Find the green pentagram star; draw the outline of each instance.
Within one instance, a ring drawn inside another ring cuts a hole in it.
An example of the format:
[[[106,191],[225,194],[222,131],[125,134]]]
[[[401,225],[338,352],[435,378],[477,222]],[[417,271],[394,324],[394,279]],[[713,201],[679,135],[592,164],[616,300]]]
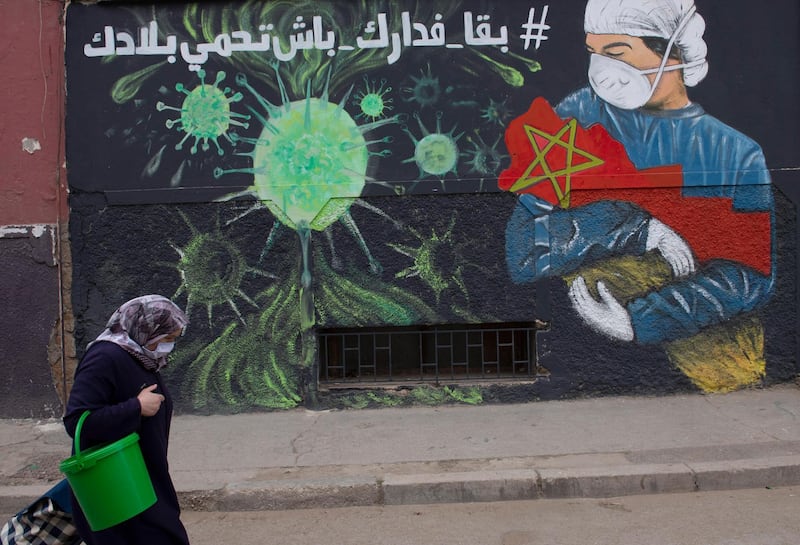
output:
[[[534,159],[520,178],[511,186],[511,191],[517,192],[540,183],[550,182],[562,208],[569,208],[572,174],[602,165],[604,161],[598,157],[576,147],[575,142],[577,123],[575,119],[571,119],[555,134],[551,134],[529,125],[525,125],[525,130],[535,155]],[[566,160],[564,166],[558,170],[553,170],[547,159],[547,155],[556,146],[562,146],[566,151]],[[537,166],[541,167],[542,175],[530,176]],[[578,157],[586,160],[577,164],[574,160]],[[559,177],[564,177],[563,188],[559,181]]]

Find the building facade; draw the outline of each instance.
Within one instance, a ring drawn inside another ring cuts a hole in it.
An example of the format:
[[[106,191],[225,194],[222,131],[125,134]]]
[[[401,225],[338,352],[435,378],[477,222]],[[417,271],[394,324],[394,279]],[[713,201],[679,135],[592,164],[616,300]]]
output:
[[[792,380],[797,376],[796,219],[797,150],[790,132],[798,119],[798,7],[789,0],[760,5],[660,0],[613,3],[614,14],[601,2],[386,1],[380,2],[74,2],[11,15],[48,23],[18,37],[32,41],[24,69],[52,77],[30,85],[22,119],[43,132],[46,107],[49,136],[22,135],[23,120],[3,134],[14,172],[8,193],[25,200],[10,216],[0,250],[18,258],[7,271],[23,286],[8,292],[11,323],[37,323],[37,350],[13,364],[15,384],[39,361],[38,384],[50,400],[20,399],[21,414],[57,411],[76,361],[118,304],[138,295],[160,292],[186,309],[192,322],[164,371],[181,410],[204,413],[313,407],[369,407],[417,404],[519,402],[597,395],[720,392]],[[46,155],[48,168],[28,181],[28,164]],[[12,354],[19,333],[8,327],[3,349]],[[754,36],[760,48],[742,50],[742,35]],[[42,35],[60,52],[43,54]],[[66,98],[60,89],[63,57]]]

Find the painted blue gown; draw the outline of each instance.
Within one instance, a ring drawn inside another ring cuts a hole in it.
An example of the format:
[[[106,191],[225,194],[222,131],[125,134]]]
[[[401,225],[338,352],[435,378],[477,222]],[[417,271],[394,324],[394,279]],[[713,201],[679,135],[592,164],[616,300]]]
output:
[[[724,322],[739,314],[754,310],[764,305],[772,294],[775,277],[774,207],[770,177],[762,150],[754,141],[708,114],[697,103],[678,110],[623,110],[606,103],[587,86],[566,97],[555,109],[561,118],[573,117],[585,128],[598,123],[604,126],[611,136],[625,146],[630,159],[638,169],[677,164],[682,166],[684,181],[682,192],[685,196],[730,198],[734,210],[745,212],[769,212],[771,216],[771,274],[767,275],[736,261],[717,259],[701,264],[695,274],[675,281],[627,304],[637,342],[644,344],[670,341],[691,336],[708,326]],[[523,193],[506,228],[506,260],[512,280],[519,283],[536,281],[547,277],[564,275],[600,259],[622,255],[644,255],[650,213],[631,203],[619,201],[599,201],[575,208],[561,209],[533,195]]]

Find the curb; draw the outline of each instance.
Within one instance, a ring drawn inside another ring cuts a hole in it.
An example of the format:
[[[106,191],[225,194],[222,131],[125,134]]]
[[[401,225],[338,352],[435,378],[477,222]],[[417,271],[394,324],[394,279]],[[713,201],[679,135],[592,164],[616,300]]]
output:
[[[370,475],[302,476],[303,470],[298,471],[294,478],[261,480],[255,479],[228,484],[217,489],[201,490],[178,489],[181,504],[185,510],[198,512],[284,510],[294,509],[509,501],[520,500],[581,498],[601,498],[647,494],[743,489],[800,485],[800,454],[743,460],[646,464],[582,466],[553,468],[499,469],[397,474],[390,465]],[[14,513],[34,501],[55,483],[51,482],[33,485],[0,487],[0,512]]]
[[[760,459],[718,462],[659,464],[644,464],[629,466],[569,467],[554,469],[517,469],[396,475],[388,473],[380,477],[362,476],[252,481],[227,485],[217,490],[199,491],[179,491],[180,501],[187,511],[249,511],[347,507],[507,501],[540,499],[601,498],[647,494],[708,491],[800,485],[800,455]]]

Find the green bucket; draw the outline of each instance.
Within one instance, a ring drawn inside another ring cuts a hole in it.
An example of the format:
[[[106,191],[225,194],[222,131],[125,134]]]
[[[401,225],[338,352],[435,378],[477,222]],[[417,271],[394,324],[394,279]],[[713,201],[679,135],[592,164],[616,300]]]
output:
[[[139,435],[134,432],[119,440],[109,444],[92,447],[83,451],[80,450],[80,435],[84,421],[90,412],[86,410],[79,419],[75,434],[75,454],[61,462],[60,469],[65,475],[92,530],[97,531],[105,529],[125,521],[141,513],[156,502],[156,495],[146,468],[139,444]]]

